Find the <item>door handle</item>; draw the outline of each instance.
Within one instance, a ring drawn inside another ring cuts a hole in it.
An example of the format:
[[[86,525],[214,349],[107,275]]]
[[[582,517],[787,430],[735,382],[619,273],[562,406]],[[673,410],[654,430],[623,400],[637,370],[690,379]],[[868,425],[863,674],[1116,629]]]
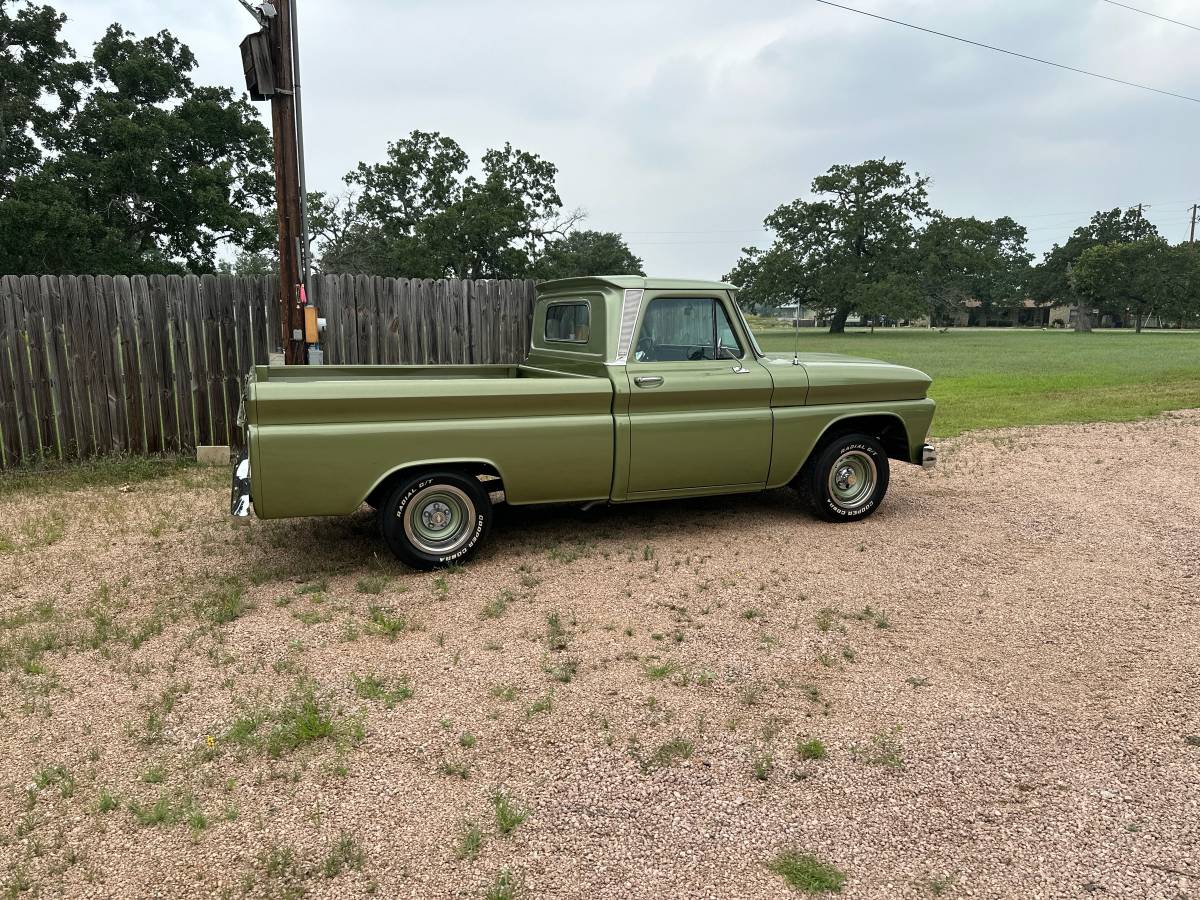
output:
[[[642,387],[656,387],[662,385],[664,381],[664,377],[657,375],[645,375],[641,376],[635,376],[634,381],[637,386]]]

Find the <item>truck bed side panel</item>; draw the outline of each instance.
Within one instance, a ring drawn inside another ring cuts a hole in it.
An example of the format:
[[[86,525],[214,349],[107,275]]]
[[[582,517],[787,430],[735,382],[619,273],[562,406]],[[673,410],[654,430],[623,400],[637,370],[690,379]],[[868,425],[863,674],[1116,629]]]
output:
[[[269,477],[255,479],[254,511],[261,518],[347,514],[357,509],[372,489],[391,473],[401,468],[459,462],[484,463],[500,472],[508,501],[515,504],[604,499],[610,494],[613,460],[612,386],[606,378],[532,378],[488,382],[465,379],[438,381],[384,379],[340,384],[335,391],[323,383],[258,385],[252,473],[265,472]]]

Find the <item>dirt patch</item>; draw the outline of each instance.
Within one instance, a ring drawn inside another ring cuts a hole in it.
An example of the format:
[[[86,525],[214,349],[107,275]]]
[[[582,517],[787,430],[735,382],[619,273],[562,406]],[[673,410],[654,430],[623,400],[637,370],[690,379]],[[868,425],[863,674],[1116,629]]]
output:
[[[794,884],[841,889],[847,897],[1193,896],[1200,883],[1200,411],[1141,422],[1014,430],[945,442],[937,472],[896,465],[886,505],[867,523],[832,527],[807,517],[790,493],[589,511],[503,509],[485,554],[467,569],[434,575],[407,572],[386,556],[369,517],[227,526],[225,475],[198,471],[133,486],[6,497],[0,507],[0,886],[52,895],[125,896],[508,897],[780,897]]]

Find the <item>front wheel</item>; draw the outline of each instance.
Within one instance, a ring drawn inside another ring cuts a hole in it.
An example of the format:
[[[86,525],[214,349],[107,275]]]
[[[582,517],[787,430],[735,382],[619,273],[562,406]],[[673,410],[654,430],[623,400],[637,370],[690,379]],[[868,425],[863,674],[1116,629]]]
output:
[[[842,522],[866,518],[876,510],[885,496],[889,482],[889,464],[887,454],[877,439],[864,434],[848,434],[834,438],[817,449],[796,478],[794,485],[816,515],[829,522]]]
[[[399,482],[378,510],[380,529],[389,549],[403,562],[414,568],[425,570],[465,561],[475,553],[486,537],[492,520],[492,507],[489,497],[476,478],[452,470],[415,475]]]

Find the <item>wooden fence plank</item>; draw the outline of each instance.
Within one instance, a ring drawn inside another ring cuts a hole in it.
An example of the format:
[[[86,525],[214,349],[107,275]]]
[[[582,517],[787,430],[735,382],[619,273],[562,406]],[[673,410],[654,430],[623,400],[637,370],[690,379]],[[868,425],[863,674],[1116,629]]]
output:
[[[69,359],[66,331],[66,312],[60,277],[42,275],[40,282],[49,346],[48,359],[52,365],[51,397],[61,457],[73,457],[77,455],[75,412],[70,389]]]
[[[15,316],[13,310],[15,292],[20,282],[13,276],[0,277],[0,439],[4,465],[11,466],[20,463],[25,457],[25,440],[19,414],[21,407],[21,391],[19,379],[18,357],[20,345],[20,339],[15,327]]]
[[[117,343],[119,350],[121,401],[127,426],[127,451],[134,453],[148,453],[145,425],[146,414],[143,401],[143,376],[139,357],[135,318],[135,304],[130,279],[126,276],[115,276],[114,289]]]
[[[195,400],[188,343],[188,330],[183,278],[177,275],[168,275],[166,282],[166,304],[170,331],[175,399],[180,452],[192,452],[196,445],[196,423]]]
[[[159,387],[159,407],[162,420],[164,451],[182,453],[178,399],[176,388],[177,378],[174,361],[174,348],[167,276],[156,274],[148,278],[149,298],[149,327],[154,340],[155,369],[157,374]]]
[[[84,278],[77,276],[64,276],[61,280],[61,290],[64,301],[65,326],[69,359],[69,382],[66,386],[70,393],[75,411],[75,436],[78,454],[83,457],[91,456],[97,452],[96,433],[97,423],[93,400],[93,389],[89,356],[91,344],[85,312],[87,301],[84,291]]]
[[[153,328],[149,282],[143,274],[130,277],[131,298],[128,318],[130,323],[133,343],[132,353],[136,355],[139,375],[139,393],[146,452],[151,453],[161,453],[165,448],[160,400],[161,392],[161,375]]]
[[[220,276],[216,282],[216,318],[219,341],[221,375],[218,388],[221,392],[221,399],[224,407],[226,443],[232,446],[240,446],[240,434],[236,424],[236,420],[240,397],[240,379],[237,354],[236,339],[234,276]]]
[[[24,275],[21,280],[24,307],[27,348],[31,385],[36,404],[35,421],[43,456],[60,456],[60,451],[56,433],[51,395],[51,374],[47,359],[48,351],[46,328],[46,317],[43,308],[40,279],[33,275]]]
[[[128,422],[122,402],[123,390],[120,381],[118,357],[117,325],[115,311],[115,287],[113,277],[108,275],[95,276],[93,283],[94,292],[98,371],[103,388],[104,401],[107,407],[109,428],[106,443],[99,448],[104,452],[118,452],[129,448]]]
[[[225,406],[225,391],[218,319],[218,294],[217,279],[215,275],[206,273],[199,278],[200,303],[198,311],[201,325],[200,354],[204,359],[202,382],[207,399],[208,425],[206,444],[219,445],[228,443],[228,431]]]

